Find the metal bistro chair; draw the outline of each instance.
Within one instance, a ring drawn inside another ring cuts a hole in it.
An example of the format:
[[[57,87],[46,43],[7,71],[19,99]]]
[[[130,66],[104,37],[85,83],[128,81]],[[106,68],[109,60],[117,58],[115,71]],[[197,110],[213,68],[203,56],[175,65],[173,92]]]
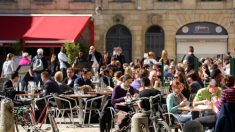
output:
[[[183,124],[173,115],[175,114],[173,114],[169,112],[168,113],[167,106],[168,105],[164,104],[162,106],[164,112],[163,115],[165,120],[171,129],[175,129],[176,132],[178,131],[178,129],[184,130],[183,129]]]
[[[65,119],[64,114],[67,112],[68,112],[67,114],[69,118],[73,125],[74,125],[74,113],[77,114],[78,117],[80,107],[78,105],[76,100],[75,99],[59,96],[55,94],[53,94],[53,97],[57,106],[56,111],[57,111],[56,118],[58,119],[61,114],[61,118],[63,118],[65,123]],[[73,100],[75,102],[75,106],[73,108],[71,102],[68,100]],[[64,104],[68,104],[68,106],[64,106]],[[61,121],[60,122],[61,124]]]
[[[97,111],[100,117],[101,113],[101,111],[103,107],[105,100],[105,95],[100,96],[96,97],[86,100],[86,102],[84,110],[83,126],[84,126],[86,114],[88,109],[89,113],[88,126],[90,126],[90,122],[91,114],[92,111]],[[99,108],[95,108],[92,106],[95,100],[96,102],[98,100],[101,99],[101,104]],[[89,103],[90,106],[88,106]]]

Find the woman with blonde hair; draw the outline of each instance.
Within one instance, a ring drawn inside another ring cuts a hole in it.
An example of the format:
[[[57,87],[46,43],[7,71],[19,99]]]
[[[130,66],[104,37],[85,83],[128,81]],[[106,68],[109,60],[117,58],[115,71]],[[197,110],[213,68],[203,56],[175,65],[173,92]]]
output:
[[[168,58],[168,54],[167,50],[162,50],[161,57],[159,61],[160,62],[164,64],[165,65],[170,65],[170,62]]]
[[[59,86],[60,91],[64,94],[66,94],[71,93],[69,94],[73,93],[73,92],[72,88],[71,88],[62,82],[63,80],[63,73],[61,71],[57,71],[54,76],[54,79],[55,81]]]
[[[2,72],[2,77],[10,79],[11,74],[15,71],[16,71],[16,65],[14,61],[14,54],[10,53],[8,53],[6,59],[7,60],[3,63]]]

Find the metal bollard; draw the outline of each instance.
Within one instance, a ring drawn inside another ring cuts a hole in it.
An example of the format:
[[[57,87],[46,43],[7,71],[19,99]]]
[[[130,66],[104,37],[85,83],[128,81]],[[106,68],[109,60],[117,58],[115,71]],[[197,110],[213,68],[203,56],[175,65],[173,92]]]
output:
[[[137,113],[132,117],[131,128],[131,132],[137,132],[148,131],[148,117],[143,113]]]
[[[2,99],[1,104],[0,119],[0,132],[13,132],[15,131],[15,127],[14,118],[13,109],[14,105],[11,99]]]

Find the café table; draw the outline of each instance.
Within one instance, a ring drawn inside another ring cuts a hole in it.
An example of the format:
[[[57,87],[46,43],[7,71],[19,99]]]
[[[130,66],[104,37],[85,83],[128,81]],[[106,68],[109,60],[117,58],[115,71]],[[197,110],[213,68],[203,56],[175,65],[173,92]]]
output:
[[[187,106],[183,107],[179,107],[178,110],[187,111],[195,112],[199,112],[199,117],[202,117],[204,112],[209,111],[213,111],[213,108],[209,107],[211,106],[205,105],[197,105],[199,106],[191,107]]]
[[[27,93],[23,94],[16,94],[16,96],[21,97],[27,97],[25,96],[30,97],[39,97],[41,95],[38,93]]]
[[[187,111],[196,111],[201,112],[205,111],[214,110],[212,108],[206,105],[199,105],[195,107],[188,107],[190,106],[183,107],[179,107],[178,110]]]
[[[100,92],[96,91],[90,91],[92,92],[88,92],[88,94],[93,95],[98,95],[96,94],[101,95],[111,95],[112,93],[112,91],[98,91]]]

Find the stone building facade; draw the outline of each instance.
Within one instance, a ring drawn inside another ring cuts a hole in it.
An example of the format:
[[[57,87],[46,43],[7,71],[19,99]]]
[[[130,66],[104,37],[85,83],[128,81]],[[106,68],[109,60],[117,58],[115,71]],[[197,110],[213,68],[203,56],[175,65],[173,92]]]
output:
[[[195,53],[202,54],[208,54],[200,52],[201,51],[205,52],[205,49],[208,49],[211,55],[219,54],[223,54],[228,51],[232,51],[235,47],[235,14],[234,10],[235,0],[3,0],[8,2],[1,2],[2,0],[0,0],[0,14],[91,14],[94,20],[95,34],[95,47],[100,51],[107,50],[111,53],[113,47],[121,46],[126,56],[130,61],[136,58],[142,58],[144,53],[151,50],[155,51],[157,56],[160,56],[162,48],[168,50],[169,57],[174,59],[187,52],[187,46],[191,45],[195,46]],[[212,44],[216,43],[214,47]],[[224,50],[220,50],[221,47]]]

